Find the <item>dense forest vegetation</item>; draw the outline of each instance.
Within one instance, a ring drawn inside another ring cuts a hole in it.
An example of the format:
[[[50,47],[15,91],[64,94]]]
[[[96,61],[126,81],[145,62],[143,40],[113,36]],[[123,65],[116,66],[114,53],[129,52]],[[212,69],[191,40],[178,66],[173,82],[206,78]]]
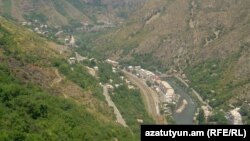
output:
[[[57,97],[52,96],[38,87],[31,84],[23,84],[11,76],[11,75],[6,64],[1,63],[0,70],[0,102],[1,100],[0,109],[0,138],[4,140],[74,140],[110,140],[115,137],[120,140],[133,140],[128,130],[113,124],[99,121],[85,109],[85,107],[76,105],[74,102]]]
[[[152,118],[150,117],[149,116],[145,108],[145,106],[143,102],[142,97],[139,91],[140,90],[129,90],[127,86],[120,86],[119,88],[115,89],[114,94],[115,95],[111,95],[111,96],[113,100],[116,104],[121,113],[125,119],[127,123],[130,127],[135,133],[140,133],[140,123],[137,122],[137,119],[142,119],[145,125],[146,124],[153,124],[154,122]]]

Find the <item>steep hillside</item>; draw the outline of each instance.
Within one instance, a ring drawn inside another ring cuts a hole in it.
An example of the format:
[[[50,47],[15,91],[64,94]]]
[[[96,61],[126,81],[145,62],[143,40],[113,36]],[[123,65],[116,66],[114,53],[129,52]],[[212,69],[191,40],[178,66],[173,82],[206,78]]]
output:
[[[242,106],[243,102],[250,103],[250,97],[249,93],[250,87],[250,33],[250,8],[249,10],[250,1],[246,0],[239,1],[233,0],[222,0],[218,1],[212,0],[201,1],[195,0],[155,0],[153,1],[147,1],[143,7],[132,14],[129,21],[123,27],[103,35],[93,42],[96,46],[95,50],[101,52],[105,52],[106,56],[127,63],[132,64],[141,65],[152,70],[160,70],[171,74],[176,71],[180,74],[185,73],[189,80],[191,85],[214,107],[222,106],[225,103],[230,103],[236,106]]]
[[[32,20],[36,20],[55,26],[62,26],[74,24],[93,24],[106,22],[117,23],[128,17],[129,14],[144,2],[144,0],[133,1],[129,0],[123,1],[125,0],[73,0],[75,1],[69,0],[52,1],[46,0],[24,0],[20,1],[12,0],[0,0],[0,9],[1,7],[0,13],[6,17],[15,19],[19,21]]]
[[[114,122],[113,112],[104,101],[102,94],[102,89],[95,78],[88,74],[86,69],[81,64],[69,65],[66,60],[72,53],[63,47],[48,41],[40,37],[34,33],[24,28],[9,22],[0,16],[0,102],[0,128],[1,126],[0,138],[6,140],[110,140],[135,140],[129,129],[121,126]]]

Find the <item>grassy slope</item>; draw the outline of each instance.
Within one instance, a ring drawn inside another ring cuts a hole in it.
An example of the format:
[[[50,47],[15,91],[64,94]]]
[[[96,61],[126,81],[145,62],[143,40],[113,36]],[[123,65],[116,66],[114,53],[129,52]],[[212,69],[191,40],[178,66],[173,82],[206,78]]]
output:
[[[130,131],[112,122],[112,116],[110,116],[111,111],[104,102],[100,101],[93,93],[91,87],[96,81],[91,82],[87,79],[94,79],[86,73],[79,76],[77,69],[73,76],[77,75],[82,78],[75,78],[71,81],[67,79],[68,75],[64,76],[60,73],[58,74],[63,78],[62,82],[52,85],[53,80],[59,80],[55,70],[58,65],[68,65],[63,59],[68,56],[67,52],[59,56],[56,45],[48,42],[29,31],[20,27],[10,23],[4,19],[0,18],[0,73],[0,98],[1,102],[0,107],[0,138],[10,140],[98,140],[114,140],[115,138],[119,140],[134,140]],[[78,82],[78,79],[87,80]],[[63,68],[68,71],[71,68]],[[84,69],[79,68],[81,73]],[[60,64],[55,60],[60,60]],[[62,96],[66,97],[67,99],[63,98]]]

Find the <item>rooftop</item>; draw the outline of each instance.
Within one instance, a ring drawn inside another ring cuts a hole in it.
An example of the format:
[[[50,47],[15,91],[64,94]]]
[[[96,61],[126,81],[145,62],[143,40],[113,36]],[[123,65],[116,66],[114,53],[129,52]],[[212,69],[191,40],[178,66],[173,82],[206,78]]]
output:
[[[161,83],[164,87],[168,89],[172,89],[171,85],[167,82],[166,81],[162,81]]]

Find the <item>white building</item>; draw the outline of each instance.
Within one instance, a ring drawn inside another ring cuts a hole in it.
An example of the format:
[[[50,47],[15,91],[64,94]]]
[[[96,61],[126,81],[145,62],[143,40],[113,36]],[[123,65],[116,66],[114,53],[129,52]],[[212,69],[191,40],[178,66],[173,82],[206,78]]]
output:
[[[242,117],[240,113],[239,112],[239,108],[236,108],[234,109],[229,112],[229,119],[231,120],[234,125],[239,125],[243,124],[242,119]]]
[[[76,62],[76,58],[75,57],[71,57],[68,59],[68,63],[71,64],[75,64]]]
[[[108,84],[106,85],[109,90],[113,91],[114,89],[114,87],[110,84]]]
[[[204,111],[204,115],[207,122],[208,117],[211,116],[212,113],[208,106],[201,106],[202,110]]]
[[[159,77],[152,72],[144,69],[140,69],[135,71],[139,74],[140,77],[152,83],[154,83],[158,78]]]
[[[110,64],[115,67],[119,65],[119,63],[115,61],[108,59],[104,61],[109,64]]]
[[[174,90],[175,89],[170,88],[172,89],[168,89],[166,94],[165,95],[166,100],[165,98],[166,102],[170,103],[175,101],[176,96]]]
[[[97,67],[96,65],[94,68],[95,71],[98,71],[99,69],[98,65]]]
[[[169,89],[172,89],[171,85],[167,82],[165,81],[161,81],[159,87],[163,93],[167,93],[168,88]]]
[[[70,47],[74,47],[75,45],[75,39],[73,35],[70,35],[68,39],[67,37],[65,40],[65,44]]]
[[[165,81],[161,81],[159,85],[159,87],[160,91],[164,94],[165,98],[165,101],[168,103],[172,103],[176,101],[177,97],[177,95],[176,95],[174,90],[171,85],[167,82]]]

